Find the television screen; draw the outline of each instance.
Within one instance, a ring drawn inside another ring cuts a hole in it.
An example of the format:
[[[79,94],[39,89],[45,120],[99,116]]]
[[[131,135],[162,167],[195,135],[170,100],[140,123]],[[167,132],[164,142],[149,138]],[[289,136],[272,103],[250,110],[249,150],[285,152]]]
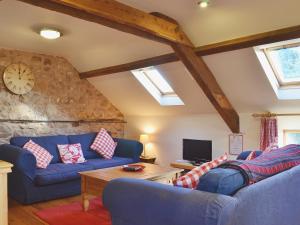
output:
[[[212,159],[212,141],[206,140],[197,140],[187,139],[183,139],[183,158],[184,160],[195,161],[202,161],[200,160],[207,161],[211,161]]]

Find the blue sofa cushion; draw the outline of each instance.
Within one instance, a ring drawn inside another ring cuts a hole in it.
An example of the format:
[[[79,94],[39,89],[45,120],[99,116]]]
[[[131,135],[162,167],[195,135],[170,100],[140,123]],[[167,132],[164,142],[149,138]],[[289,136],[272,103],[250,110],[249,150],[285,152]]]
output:
[[[86,164],[92,167],[94,168],[92,169],[99,169],[104,168],[118,166],[132,163],[136,163],[134,161],[134,159],[130,158],[116,157],[111,158],[113,159],[91,159],[86,162]]]
[[[142,143],[138,142],[139,141],[125,139],[119,138],[113,138],[116,143],[117,141],[117,145],[114,154],[114,156],[129,158],[133,158],[137,163],[139,160],[139,158],[143,150],[143,146]]]
[[[233,195],[240,189],[245,186],[245,181],[243,176],[240,171],[234,169],[224,168],[216,168],[211,170],[200,178],[198,186],[197,185],[197,190],[199,190],[213,193],[217,193],[227,195]]]
[[[93,167],[85,163],[79,164],[70,164],[59,163],[55,164],[51,164],[45,169],[37,169],[36,172],[36,176],[34,180],[35,184],[39,186],[42,186],[65,182],[72,180],[79,179],[80,177],[81,176],[77,173],[80,172],[91,170],[93,170]]]
[[[11,138],[10,141],[11,144],[16,146],[23,147],[25,143],[29,141],[30,139],[44,148],[51,154],[53,155],[53,158],[51,162],[52,164],[55,163],[61,162],[57,146],[57,144],[69,144],[68,137],[64,135],[58,135],[56,136],[51,136],[31,137],[24,137],[26,136],[15,137]]]
[[[92,132],[94,133],[90,133],[75,135],[68,135],[69,143],[72,144],[80,143],[81,145],[84,156],[86,159],[101,158],[102,158],[102,156],[91,149],[90,147],[94,141],[97,134],[98,133]]]

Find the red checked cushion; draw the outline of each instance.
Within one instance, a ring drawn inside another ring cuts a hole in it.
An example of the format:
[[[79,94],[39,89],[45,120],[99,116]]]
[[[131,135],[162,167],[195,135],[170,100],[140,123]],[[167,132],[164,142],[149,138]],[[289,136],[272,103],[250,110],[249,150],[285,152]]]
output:
[[[105,129],[101,128],[94,141],[90,148],[92,149],[107,159],[111,159],[113,156],[115,149],[117,145],[112,138],[107,132]]]
[[[80,143],[76,143],[78,144],[71,144],[61,145],[57,145],[60,154],[61,160],[62,158],[63,163],[68,164],[78,163],[82,163],[86,161],[84,157]]]
[[[22,147],[25,149],[31,152],[35,157],[37,162],[36,166],[39,168],[47,168],[47,167],[50,163],[53,157],[47,150],[42,147],[31,140],[30,140]]]
[[[216,159],[209,162],[205,163],[200,166],[195,168],[184,175],[173,181],[174,186],[177,186],[187,188],[195,189],[197,186],[199,182],[200,177],[206,173],[210,170],[218,166],[224,162],[227,161],[227,153],[224,153],[226,154]]]

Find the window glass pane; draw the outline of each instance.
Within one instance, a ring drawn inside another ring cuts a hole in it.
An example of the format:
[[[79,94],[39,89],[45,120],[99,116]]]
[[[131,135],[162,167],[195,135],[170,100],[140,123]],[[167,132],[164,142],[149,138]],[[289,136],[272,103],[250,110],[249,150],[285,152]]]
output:
[[[278,74],[280,75],[283,82],[291,82],[300,81],[300,46],[296,46],[298,47],[292,47],[279,49],[271,50],[270,53],[274,66],[277,71]]]
[[[147,69],[144,71],[147,76],[155,85],[161,92],[163,94],[167,94],[174,93],[174,90],[172,88],[162,76],[156,69],[154,69],[150,68],[152,69]]]
[[[150,68],[146,68],[142,69],[134,70],[131,71],[134,76],[157,101],[160,105],[167,106],[184,105],[184,102],[176,94],[172,88],[162,76],[155,68],[151,67]]]
[[[287,132],[285,133],[286,137],[285,136],[286,140],[286,144],[300,144],[300,131],[298,132]]]

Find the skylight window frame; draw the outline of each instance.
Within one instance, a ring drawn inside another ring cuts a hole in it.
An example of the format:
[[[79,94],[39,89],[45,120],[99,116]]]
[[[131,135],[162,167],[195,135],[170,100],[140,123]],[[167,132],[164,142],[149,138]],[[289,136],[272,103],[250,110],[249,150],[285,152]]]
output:
[[[176,95],[175,91],[173,89],[163,77],[162,77],[165,81],[170,87],[172,90],[172,92],[164,92],[152,79],[147,73],[148,72],[144,69],[142,69],[143,74],[148,78],[150,82],[154,85],[161,94],[163,96],[169,96]],[[145,68],[148,69],[154,69],[152,68]],[[162,76],[161,73],[160,75]]]
[[[300,43],[300,38],[296,39],[295,39],[284,41],[268,44],[257,46],[253,48],[256,55],[269,81],[274,92],[279,100],[299,100],[300,98],[300,85],[290,85],[292,84],[282,86],[279,82],[279,81],[266,54],[265,54],[264,50],[269,48],[276,47],[285,46],[297,43]]]
[[[296,47],[300,47],[300,41],[299,39],[295,39],[298,40],[298,41],[291,43],[288,41],[280,44],[278,43],[271,44],[270,46],[271,47],[261,48],[263,51],[275,75],[280,86],[281,87],[292,87],[294,86],[299,87],[300,85],[300,78],[295,81],[286,81],[284,78],[284,74],[277,68],[276,64],[272,58],[272,57],[270,54],[271,51],[290,48]]]
[[[148,92],[160,105],[165,106],[178,106],[185,105],[183,101],[181,99],[176,93],[172,87],[160,72],[159,70],[158,70],[154,67],[147,67],[142,69],[132,70],[131,72],[134,76],[142,85]],[[169,87],[172,91],[173,92],[165,92],[159,87],[156,84],[146,72],[150,70],[155,70],[164,81]]]

